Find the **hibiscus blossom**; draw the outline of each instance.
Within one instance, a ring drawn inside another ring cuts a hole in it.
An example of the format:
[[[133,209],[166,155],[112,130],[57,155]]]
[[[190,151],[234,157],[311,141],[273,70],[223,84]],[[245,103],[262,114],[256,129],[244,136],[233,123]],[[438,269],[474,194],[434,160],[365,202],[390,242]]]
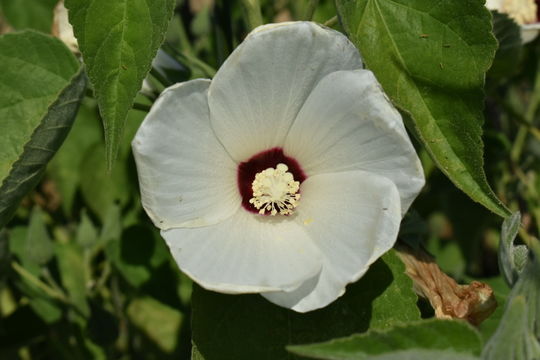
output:
[[[362,61],[356,48],[340,33],[310,22],[297,22],[265,25],[255,29],[224,63],[213,80],[194,80],[172,86],[163,92],[142,124],[133,141],[144,208],[165,239],[180,269],[205,288],[224,293],[258,293],[274,303],[303,312],[326,306],[344,293],[346,285],[359,279],[373,262],[394,245],[402,216],[425,183],[422,168],[399,114],[389,101],[372,73],[362,69]]]

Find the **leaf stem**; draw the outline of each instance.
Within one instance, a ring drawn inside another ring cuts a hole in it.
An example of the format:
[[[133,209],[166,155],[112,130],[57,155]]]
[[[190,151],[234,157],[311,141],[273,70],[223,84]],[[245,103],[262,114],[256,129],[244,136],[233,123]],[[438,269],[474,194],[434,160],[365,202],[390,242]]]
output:
[[[319,2],[319,0],[309,0],[305,14],[305,15],[303,19],[307,21],[311,21],[312,19]]]
[[[532,124],[537,111],[540,104],[540,72],[537,71],[534,83],[533,93],[526,112],[523,118],[528,125],[520,125],[518,132],[511,151],[511,159],[514,163],[518,163],[526,141],[529,129],[532,127]]]
[[[178,23],[179,24],[178,31],[179,40],[180,42],[180,46],[183,52],[187,53],[192,54],[194,53],[193,48],[190,41],[186,31],[186,27],[183,20],[181,15],[177,15]]]
[[[247,21],[249,29],[252,30],[257,27],[263,24],[261,9],[260,5],[259,0],[242,0],[243,5],[246,13]]]

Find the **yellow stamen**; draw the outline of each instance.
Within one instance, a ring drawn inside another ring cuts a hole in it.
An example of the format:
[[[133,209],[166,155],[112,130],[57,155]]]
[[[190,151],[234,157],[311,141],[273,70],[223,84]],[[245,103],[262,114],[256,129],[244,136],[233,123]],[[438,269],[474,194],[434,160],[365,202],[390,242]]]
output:
[[[298,204],[300,198],[299,189],[300,182],[294,180],[293,175],[288,171],[288,167],[284,164],[280,163],[274,168],[269,168],[256,174],[255,178],[252,184],[253,197],[248,201],[262,214],[268,213],[273,216],[278,214],[285,215],[291,215]]]

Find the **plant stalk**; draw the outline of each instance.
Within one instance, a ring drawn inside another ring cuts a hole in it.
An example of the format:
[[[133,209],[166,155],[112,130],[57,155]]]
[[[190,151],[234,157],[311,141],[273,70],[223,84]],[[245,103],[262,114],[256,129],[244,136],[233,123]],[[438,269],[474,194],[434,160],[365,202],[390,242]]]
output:
[[[259,0],[242,0],[243,5],[246,13],[247,21],[249,29],[252,30],[259,26],[263,24],[261,9],[260,5]]]

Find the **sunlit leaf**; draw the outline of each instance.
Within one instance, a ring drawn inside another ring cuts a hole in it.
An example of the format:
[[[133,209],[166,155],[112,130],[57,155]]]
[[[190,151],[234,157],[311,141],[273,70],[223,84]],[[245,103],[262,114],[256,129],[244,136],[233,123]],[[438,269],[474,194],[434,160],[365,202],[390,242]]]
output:
[[[358,46],[368,68],[372,70],[393,102],[402,110],[410,115],[413,125],[411,125],[439,168],[462,190],[475,200],[503,218],[510,213],[493,192],[488,184],[483,169],[482,116],[484,79],[495,53],[497,43],[491,32],[491,22],[490,15],[482,0],[443,0],[435,3],[431,0],[336,0],[339,17],[344,28],[352,41]]]
[[[83,0],[66,0],[65,4],[69,11],[69,16],[93,86],[103,120],[105,132],[107,165],[110,170],[117,155],[126,117],[140,88],[158,48],[163,41],[165,32],[175,4],[175,0],[144,0],[122,1],[98,0],[91,1]]]
[[[86,82],[84,73],[78,62],[64,44],[58,40],[36,32],[28,31],[19,33],[7,34],[0,37],[0,117],[2,124],[0,135],[0,183],[0,229],[9,220],[22,197],[37,184],[47,164],[68,134],[84,93]]]

